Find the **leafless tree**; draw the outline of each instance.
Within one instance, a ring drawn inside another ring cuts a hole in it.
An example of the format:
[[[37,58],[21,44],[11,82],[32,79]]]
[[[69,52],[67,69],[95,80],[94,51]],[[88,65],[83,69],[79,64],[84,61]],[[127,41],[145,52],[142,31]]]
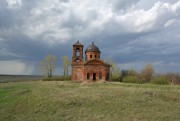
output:
[[[141,77],[144,82],[150,82],[151,78],[152,79],[154,71],[153,66],[151,64],[147,64],[141,72]]]
[[[112,58],[108,58],[104,60],[104,62],[111,65],[110,70],[110,78],[111,80],[116,79],[120,77],[120,73],[121,73],[119,68],[115,62],[114,62]]]
[[[61,61],[62,59],[63,68],[64,72],[64,76],[65,78],[68,77],[68,69],[70,65],[70,61],[68,57],[66,56],[62,56]]]
[[[50,78],[50,76],[51,78],[54,71],[55,71],[56,61],[57,60],[55,56],[53,55],[47,55],[41,62],[41,68],[44,75],[45,76]]]

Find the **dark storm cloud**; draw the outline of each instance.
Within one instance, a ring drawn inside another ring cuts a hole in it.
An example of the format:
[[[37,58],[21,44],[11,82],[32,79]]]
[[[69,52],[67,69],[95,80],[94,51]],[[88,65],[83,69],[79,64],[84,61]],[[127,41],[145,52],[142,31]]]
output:
[[[7,64],[22,66],[18,73],[20,73],[29,68],[26,74],[38,74],[38,63],[48,54],[55,54],[58,58],[58,65],[60,68],[60,57],[67,54],[71,59],[72,44],[79,40],[84,44],[85,48],[93,41],[101,50],[103,58],[112,57],[121,66],[124,64],[140,69],[145,64],[150,63],[158,67],[164,67],[168,71],[174,70],[179,71],[178,69],[174,69],[174,65],[180,66],[178,54],[179,56],[180,52],[179,48],[180,44],[179,40],[180,38],[179,34],[180,20],[180,2],[177,0],[173,0],[173,2],[166,0],[166,3],[162,1],[156,1],[152,0],[146,3],[141,0],[118,0],[112,1],[82,0],[84,1],[76,0],[30,0],[13,0],[17,2],[11,2],[11,0],[1,0],[0,9],[0,66]],[[148,6],[149,2],[153,6]],[[4,71],[0,69],[0,74]],[[34,68],[30,68],[31,65]]]
[[[13,59],[31,60],[38,60],[40,61],[45,55],[49,54],[53,54],[57,56],[63,55],[64,54],[66,55],[71,47],[69,44],[64,44],[54,45],[53,47],[46,45],[48,44],[42,43],[43,42],[37,40],[35,41],[31,41],[25,36],[21,35],[21,36],[17,38],[19,39],[15,39],[3,42],[6,47],[7,49],[8,47],[8,51],[11,52],[15,53],[20,56],[14,57],[10,58]],[[9,54],[6,58],[5,56],[4,59],[9,58]]]
[[[37,1],[36,0],[32,0],[30,1],[26,0],[22,1],[23,6],[21,6],[18,8],[14,8],[14,9],[9,7],[8,4],[9,3],[5,0],[1,0],[0,11],[1,15],[0,13],[0,27],[5,29],[12,28],[15,26],[19,26],[21,25],[29,18],[31,9],[36,6]]]

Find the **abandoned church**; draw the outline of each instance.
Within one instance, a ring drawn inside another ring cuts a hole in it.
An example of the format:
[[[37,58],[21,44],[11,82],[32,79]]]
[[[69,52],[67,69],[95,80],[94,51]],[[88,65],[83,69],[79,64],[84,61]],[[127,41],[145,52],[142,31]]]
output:
[[[85,54],[85,59],[84,61],[83,52],[83,47],[84,47],[79,41],[73,45],[72,64],[72,80],[75,81],[79,82],[88,81],[108,80],[109,80],[110,69],[110,65],[103,62],[100,58],[101,51],[99,49],[92,41],[92,44],[86,49]]]

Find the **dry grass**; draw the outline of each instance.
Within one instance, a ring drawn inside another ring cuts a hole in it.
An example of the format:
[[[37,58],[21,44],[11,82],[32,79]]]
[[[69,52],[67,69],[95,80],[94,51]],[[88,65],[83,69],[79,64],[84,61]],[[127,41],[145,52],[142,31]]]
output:
[[[179,121],[180,117],[180,87],[176,86],[170,86],[144,85],[136,84],[114,83],[88,83],[82,84],[78,83],[53,81],[38,81],[34,82],[31,81],[27,82],[20,82],[0,83],[0,121],[36,121],[40,120],[45,121],[107,121]]]

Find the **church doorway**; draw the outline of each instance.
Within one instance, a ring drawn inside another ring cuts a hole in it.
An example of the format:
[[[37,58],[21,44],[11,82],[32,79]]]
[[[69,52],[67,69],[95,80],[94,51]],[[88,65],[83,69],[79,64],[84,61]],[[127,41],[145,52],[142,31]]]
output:
[[[97,80],[96,79],[96,73],[93,73],[93,81]]]

